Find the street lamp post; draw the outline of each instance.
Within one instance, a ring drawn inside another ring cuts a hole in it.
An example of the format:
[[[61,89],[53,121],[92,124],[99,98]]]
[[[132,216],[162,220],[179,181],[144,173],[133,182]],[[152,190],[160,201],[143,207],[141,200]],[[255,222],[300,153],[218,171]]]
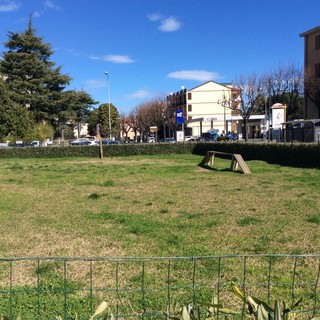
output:
[[[229,97],[226,96],[225,91],[224,89],[223,92],[223,98],[218,100],[217,103],[221,105],[224,109],[224,115],[223,113],[224,123],[224,129],[226,136],[228,133],[228,122],[227,118],[226,109],[230,109],[231,111],[231,116],[232,114],[232,110],[235,110],[240,102],[241,102],[241,99],[238,97],[234,99],[232,97],[232,91],[230,95],[230,91],[228,94]]]
[[[216,102],[221,105],[222,105],[223,109],[224,107],[224,112],[223,116],[224,115],[223,117],[224,121],[223,119],[224,124],[223,125],[225,133],[226,131],[226,114],[227,100],[225,99],[220,100],[220,99]]]
[[[268,99],[265,99],[264,104],[264,125],[263,140],[265,141],[267,138],[269,142],[269,136],[267,136],[267,132],[269,134],[270,129],[268,117],[268,108],[267,104],[269,104],[269,96],[268,94]],[[264,96],[264,93],[262,88],[258,88],[258,95]],[[268,127],[268,131],[267,129]]]
[[[224,126],[223,124],[224,130],[224,134],[227,135],[228,125],[227,126],[226,112],[226,108],[231,108],[231,103],[234,101],[229,98],[228,100],[226,97],[224,92],[223,97],[223,99],[220,99],[216,102],[221,105],[224,109],[223,117],[224,121]]]
[[[108,102],[108,110],[109,126],[109,135],[110,141],[112,137],[111,134],[111,116],[110,99],[110,90],[109,79],[109,75],[108,71],[105,71],[105,73],[107,77],[107,86]]]

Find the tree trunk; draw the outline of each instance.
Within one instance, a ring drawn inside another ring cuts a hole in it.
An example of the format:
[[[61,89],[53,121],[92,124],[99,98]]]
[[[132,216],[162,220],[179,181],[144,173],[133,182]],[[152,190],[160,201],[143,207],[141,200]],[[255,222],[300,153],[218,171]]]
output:
[[[247,127],[247,119],[245,118],[243,118],[243,126],[242,131],[243,137],[247,143],[248,140]]]

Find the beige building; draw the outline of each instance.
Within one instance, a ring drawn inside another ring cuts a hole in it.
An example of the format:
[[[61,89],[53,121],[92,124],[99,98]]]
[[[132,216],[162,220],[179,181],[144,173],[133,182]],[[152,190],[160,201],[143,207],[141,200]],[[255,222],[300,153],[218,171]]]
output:
[[[299,35],[304,38],[304,63],[305,85],[305,118],[309,119],[316,118],[320,118],[320,26],[318,26]]]
[[[185,135],[199,136],[203,133],[209,131],[213,128],[219,130],[219,134],[224,134],[230,131],[238,132],[238,121],[232,121],[233,116],[239,115],[237,99],[238,97],[238,91],[233,88],[231,84],[220,84],[213,81],[209,81],[189,90],[183,89],[175,93],[171,94],[167,97],[169,110],[172,115],[178,110],[182,110],[184,118],[184,127],[179,129],[185,132]]]

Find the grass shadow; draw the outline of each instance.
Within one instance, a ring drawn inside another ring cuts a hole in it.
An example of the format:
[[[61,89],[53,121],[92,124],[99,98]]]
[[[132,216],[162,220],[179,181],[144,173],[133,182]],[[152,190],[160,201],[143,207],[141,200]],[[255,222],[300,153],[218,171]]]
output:
[[[238,170],[234,171],[229,168],[220,168],[222,169],[212,167],[212,166],[205,164],[204,164],[200,162],[198,165],[198,166],[202,168],[210,171],[227,172],[231,172],[241,174],[243,174],[243,172]]]
[[[210,166],[206,164],[204,164],[200,162],[198,165],[200,167],[204,169],[213,171],[217,171],[217,169]]]

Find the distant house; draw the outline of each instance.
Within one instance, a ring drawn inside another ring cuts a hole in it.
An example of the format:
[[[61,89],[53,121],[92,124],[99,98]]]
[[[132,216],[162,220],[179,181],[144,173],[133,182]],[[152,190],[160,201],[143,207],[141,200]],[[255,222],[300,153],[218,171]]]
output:
[[[171,116],[176,114],[176,112],[182,111],[184,119],[184,123],[183,127],[176,130],[183,130],[185,135],[199,136],[203,133],[207,132],[213,129],[217,129],[219,135],[231,132],[242,134],[242,118],[239,111],[239,91],[230,84],[222,84],[212,81],[208,81],[189,90],[183,88],[179,91],[171,94],[167,97],[168,109]],[[248,128],[249,136],[260,132],[261,121],[264,117],[264,115],[253,117],[248,121]]]
[[[170,112],[176,112],[178,109],[183,111],[185,127],[184,127],[186,134],[194,136],[200,136],[202,132],[206,132],[213,128],[217,129],[223,134],[229,131],[237,131],[237,126],[231,120],[231,115],[238,115],[237,106],[233,101],[235,101],[238,95],[238,91],[232,88],[232,84],[220,84],[213,81],[209,81],[189,90],[183,89],[167,97]]]
[[[318,118],[320,117],[320,26],[318,26],[299,35],[304,38],[304,64],[305,86],[305,118],[309,119]]]
[[[89,136],[88,135],[88,125],[87,123],[83,123],[77,122],[77,123],[73,125],[73,133],[76,138],[85,137]]]

